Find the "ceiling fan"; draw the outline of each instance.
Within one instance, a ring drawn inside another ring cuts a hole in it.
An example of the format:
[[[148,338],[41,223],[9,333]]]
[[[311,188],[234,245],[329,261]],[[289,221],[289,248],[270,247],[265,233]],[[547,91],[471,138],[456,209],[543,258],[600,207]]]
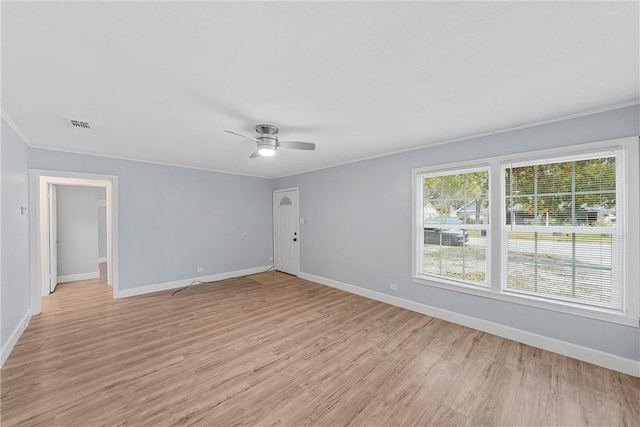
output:
[[[248,136],[229,130],[225,130],[225,132],[257,142],[257,149],[251,154],[250,158],[263,157],[269,157],[275,155],[277,149],[280,148],[296,149],[301,150],[315,150],[315,143],[296,141],[279,141],[277,135],[279,130],[275,125],[262,124],[256,126],[255,130],[257,134],[256,138]]]

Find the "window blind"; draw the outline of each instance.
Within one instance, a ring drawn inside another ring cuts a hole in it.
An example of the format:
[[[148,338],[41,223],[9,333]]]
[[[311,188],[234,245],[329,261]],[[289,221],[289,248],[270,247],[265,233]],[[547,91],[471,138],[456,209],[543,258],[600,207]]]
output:
[[[622,245],[622,226],[617,209],[620,186],[617,179],[619,166],[616,155],[607,155],[575,160],[569,159],[533,162],[505,167],[505,230],[503,243],[506,248],[506,291],[527,294],[618,310],[623,310]]]

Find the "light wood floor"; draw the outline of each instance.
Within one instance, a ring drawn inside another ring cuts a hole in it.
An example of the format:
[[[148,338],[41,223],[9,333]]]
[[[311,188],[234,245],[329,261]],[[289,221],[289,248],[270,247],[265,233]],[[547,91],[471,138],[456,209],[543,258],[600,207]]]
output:
[[[640,379],[611,371],[453,324],[275,272],[193,287],[172,296],[171,291],[113,301],[110,288],[98,279],[59,285],[55,293],[43,300],[43,314],[33,318],[1,372],[2,426],[35,425],[85,426],[122,424],[137,425],[336,425],[638,425],[640,421]]]

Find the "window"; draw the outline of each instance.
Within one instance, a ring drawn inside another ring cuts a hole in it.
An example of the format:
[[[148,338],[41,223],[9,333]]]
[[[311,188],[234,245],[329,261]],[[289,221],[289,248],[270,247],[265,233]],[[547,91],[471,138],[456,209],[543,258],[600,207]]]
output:
[[[425,174],[421,176],[423,200],[421,221],[423,228],[421,236],[423,240],[423,261],[420,266],[421,273],[434,276],[462,281],[472,285],[487,286],[486,272],[487,268],[486,245],[489,226],[488,197],[489,174],[486,170],[468,170],[455,173]]]
[[[623,139],[483,160],[429,168],[414,169],[414,237],[413,280],[419,283],[592,317],[637,325],[640,308],[639,259],[640,238],[638,190],[638,138]]]
[[[601,153],[588,158],[529,162],[504,167],[506,219],[503,245],[506,249],[506,267],[507,271],[506,290],[618,310],[623,310],[622,245],[622,225],[617,223],[617,203],[619,186],[616,177],[621,164],[618,160],[619,154]]]
[[[284,196],[280,201],[280,206],[287,206],[292,205],[292,202],[290,198],[286,196]]]

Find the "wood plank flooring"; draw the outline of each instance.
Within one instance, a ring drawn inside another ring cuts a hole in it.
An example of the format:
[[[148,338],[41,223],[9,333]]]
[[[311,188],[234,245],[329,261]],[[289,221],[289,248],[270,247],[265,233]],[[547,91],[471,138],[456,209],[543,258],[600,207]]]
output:
[[[100,279],[58,285],[56,292],[43,300],[43,314],[34,317],[1,371],[1,420],[3,426],[192,425],[215,426],[237,425],[345,425],[384,426],[417,425],[640,425],[640,379],[635,378],[528,346],[276,272],[265,273],[193,287],[173,295],[171,291],[113,301],[110,288]]]

